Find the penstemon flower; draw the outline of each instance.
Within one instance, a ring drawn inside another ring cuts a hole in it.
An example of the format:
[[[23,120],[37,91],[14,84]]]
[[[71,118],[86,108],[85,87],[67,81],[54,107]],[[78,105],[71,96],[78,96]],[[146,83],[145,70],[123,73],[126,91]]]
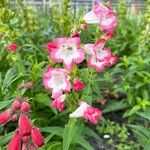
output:
[[[19,131],[16,131],[16,132],[13,136],[8,146],[7,150],[20,150],[21,148],[21,135]]]
[[[64,93],[63,95],[62,95],[51,102],[50,106],[55,107],[57,108],[60,113],[63,109],[64,107],[64,102],[66,97]]]
[[[70,38],[67,37],[63,38],[57,38],[53,44],[53,48],[48,48],[51,49],[50,54],[50,58],[56,62],[60,63],[63,62],[65,68],[70,71],[72,68],[74,64],[78,64],[82,62],[85,58],[85,54],[83,49],[80,46],[80,38],[78,37]],[[55,46],[57,48],[54,48],[54,44]]]
[[[52,90],[52,98],[56,98],[55,99],[62,95],[64,91],[65,92],[69,92],[71,88],[71,84],[69,80],[69,78],[67,74],[68,73],[65,69],[55,68],[50,68],[44,73],[43,78],[43,83],[46,89],[50,90],[51,92]]]
[[[72,118],[76,118],[80,117],[84,118],[94,124],[97,124],[98,122],[98,121],[102,115],[102,112],[97,108],[95,108],[89,105],[85,102],[81,101],[83,102],[80,102],[80,106],[72,113],[68,116]]]
[[[91,55],[89,59],[88,60],[88,64],[87,62],[88,67],[92,67],[96,69],[97,71],[101,71],[105,69],[106,67],[110,65],[110,66],[116,63],[117,57],[113,54],[112,53],[108,48],[104,48],[105,42],[107,42],[103,39],[101,39],[94,44],[88,44],[84,45],[85,52],[90,55]]]
[[[99,23],[101,30],[105,30],[107,31],[113,29],[117,26],[117,21],[115,12],[108,6],[103,5],[103,3],[101,2],[97,2],[97,0],[95,0],[94,7],[94,9],[86,14],[83,19],[84,19],[86,23],[91,24],[95,24]]]

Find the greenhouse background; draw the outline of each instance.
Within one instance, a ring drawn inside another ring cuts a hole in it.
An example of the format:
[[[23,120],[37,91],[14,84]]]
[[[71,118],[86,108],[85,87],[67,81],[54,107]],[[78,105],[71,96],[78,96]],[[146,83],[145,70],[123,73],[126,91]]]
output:
[[[45,11],[49,11],[47,10],[53,6],[51,5],[58,4],[61,6],[61,0],[26,0],[24,1],[25,5],[30,6],[35,9],[43,9]],[[78,9],[82,9],[83,8],[86,12],[91,9],[93,4],[93,0],[72,0],[71,3],[72,8],[75,9],[77,8],[77,13],[78,11]],[[127,7],[131,7],[133,4],[137,4],[140,8],[141,10],[145,10],[146,9],[146,5],[145,0],[126,0],[126,5]],[[117,7],[117,6],[119,2],[119,0],[111,0],[112,5],[113,7]],[[15,5],[16,7],[16,2],[13,1],[15,0],[11,0],[10,3],[11,5]]]

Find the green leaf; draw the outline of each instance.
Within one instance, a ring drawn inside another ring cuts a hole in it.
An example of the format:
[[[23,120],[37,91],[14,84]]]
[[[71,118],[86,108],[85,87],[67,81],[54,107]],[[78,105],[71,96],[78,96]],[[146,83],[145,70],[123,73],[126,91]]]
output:
[[[14,80],[17,76],[17,72],[15,68],[10,68],[12,69],[9,69],[6,73],[3,83],[2,88],[2,92],[5,88],[9,88],[7,87],[12,83],[13,83]]]
[[[14,133],[15,132],[10,132],[12,133],[5,134],[5,135],[0,137],[0,145],[3,146],[1,145],[6,145],[8,142],[12,137]]]
[[[133,107],[129,112],[124,114],[123,117],[127,117],[132,115],[136,113],[137,111],[141,109],[141,106],[137,105]]]
[[[96,139],[101,140],[99,136],[91,129],[87,127],[84,127],[82,133],[83,135],[87,135],[95,138]]]
[[[82,137],[78,135],[73,139],[73,143],[78,144],[83,147],[87,150],[94,150],[92,146]]]
[[[74,119],[70,119],[68,124],[66,125],[65,126],[63,134],[63,150],[69,150],[69,147],[75,134],[77,130],[77,126],[75,125],[75,121],[77,120]]]
[[[6,107],[12,103],[13,101],[14,100],[11,100],[7,101],[1,101],[0,104],[0,110]]]
[[[48,127],[40,128],[40,129],[42,132],[55,133],[55,135],[60,136],[58,137],[63,137],[63,130],[65,130],[61,127],[57,127],[53,126],[55,127]]]
[[[144,150],[149,150],[150,148],[150,137],[144,146]]]
[[[133,125],[129,124],[128,126],[132,129],[136,130],[143,134],[144,135],[148,138],[150,137],[150,129],[143,127],[145,126],[139,125]]]
[[[123,100],[119,102],[112,102],[112,103],[108,105],[108,107],[103,110],[103,113],[107,113],[111,112],[116,111],[127,108],[128,106],[128,104]]]
[[[146,110],[143,112],[137,112],[138,115],[147,119],[150,120],[150,110]]]
[[[46,150],[60,150],[62,147],[62,143],[60,142],[55,142],[51,143],[51,146]]]

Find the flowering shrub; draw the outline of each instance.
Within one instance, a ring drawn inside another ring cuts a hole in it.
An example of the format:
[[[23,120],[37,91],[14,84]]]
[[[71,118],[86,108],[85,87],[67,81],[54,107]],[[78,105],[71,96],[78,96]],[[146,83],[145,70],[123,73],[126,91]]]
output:
[[[98,72],[103,70],[107,67],[111,66],[115,64],[117,60],[117,58],[108,48],[104,48],[106,41],[111,36],[107,36],[106,33],[113,33],[117,25],[117,21],[115,13],[110,7],[100,2],[95,1],[94,10],[86,14],[83,18],[87,24],[99,23],[101,29],[104,33],[101,39],[94,44],[87,44],[81,47],[81,42],[79,37],[71,37],[73,38],[66,37],[62,38],[58,38],[53,42],[48,42],[46,47],[51,59],[57,63],[63,63],[64,69],[59,68],[55,68],[55,69],[51,67],[44,73],[43,78],[43,83],[46,89],[52,92],[52,96],[50,96],[56,100],[52,100],[51,106],[56,107],[61,112],[64,107],[65,99],[67,99],[67,93],[74,90],[79,91],[83,89],[84,87],[83,83],[77,77],[77,79],[71,76],[71,72],[75,73],[75,64],[81,64],[85,59],[85,53],[91,56],[88,56],[87,65],[88,67],[95,68]],[[79,99],[80,105],[74,112],[70,114],[70,117],[82,117],[91,122],[95,124],[97,123],[102,114],[101,111],[96,108],[94,108],[87,104],[86,100]],[[73,90],[70,90],[73,83]],[[75,80],[72,84],[70,80]],[[77,106],[73,106],[74,109]]]
[[[18,120],[18,126],[9,144],[8,145],[8,150],[32,149],[36,149],[43,146],[52,136],[56,135],[63,139],[62,143],[55,146],[52,144],[52,149],[53,146],[64,150],[68,150],[71,144],[73,145],[80,145],[89,150],[93,148],[83,139],[84,131],[84,124],[82,119],[93,124],[97,124],[102,116],[102,110],[92,105],[95,100],[92,96],[94,92],[99,96],[99,90],[97,90],[96,78],[100,75],[96,72],[101,72],[105,69],[114,65],[117,60],[117,56],[111,52],[111,50],[105,47],[107,40],[113,38],[115,30],[117,26],[117,21],[115,12],[112,10],[109,2],[105,3],[98,2],[95,0],[95,2],[93,10],[85,15],[81,24],[77,27],[74,27],[70,32],[70,25],[63,33],[64,37],[58,37],[46,44],[47,53],[42,52],[40,47],[39,49],[34,45],[29,45],[19,46],[23,42],[11,42],[11,44],[7,46],[8,52],[8,58],[10,58],[10,65],[12,68],[6,74],[6,78],[4,81],[2,91],[5,95],[10,90],[13,97],[17,95],[17,97],[10,108],[0,114],[0,124],[5,124],[9,122]],[[87,28],[93,23],[97,24],[102,33],[98,40],[90,43],[82,44],[82,40],[80,38],[81,31],[88,32]],[[46,112],[47,116],[50,121],[57,120],[62,126],[66,123],[65,127],[51,127],[49,123],[45,123],[44,116]],[[28,20],[26,20],[26,24],[22,27],[26,26],[28,31],[34,31],[34,29],[30,27]],[[29,17],[20,0],[19,3],[23,10],[25,17]],[[47,135],[47,132],[52,134],[45,140],[40,131],[45,132],[43,135]],[[38,121],[40,127],[46,124],[48,127],[38,129],[35,125]],[[9,87],[10,85],[15,89],[14,87],[18,86],[15,93],[12,94],[14,91]],[[58,116],[56,117],[49,113],[51,111]],[[59,116],[63,115],[66,117],[59,120]],[[89,129],[87,129],[96,137],[98,136]],[[44,106],[39,106],[37,102],[43,103]],[[25,96],[30,96],[29,100],[24,99]],[[35,120],[32,124],[30,118],[34,118]],[[41,108],[43,112],[41,116],[39,114]],[[11,82],[7,81],[7,77],[10,77]],[[48,64],[46,70],[44,66],[46,63]],[[41,84],[41,77],[43,81],[43,87]],[[33,81],[27,83],[21,80],[29,81]],[[64,1],[63,5],[69,5]],[[2,95],[2,98],[6,99],[8,98]],[[27,56],[30,52],[33,55]],[[45,56],[47,54],[49,62]],[[51,109],[47,110],[48,105]],[[67,9],[68,7],[63,7],[63,9]],[[66,25],[63,21],[63,27]],[[69,118],[68,125],[67,123],[68,117]],[[71,37],[68,36],[71,32]],[[20,79],[22,83],[20,85]],[[31,91],[27,91],[28,88]],[[9,53],[10,51],[14,53]],[[46,148],[50,146],[49,144]],[[65,13],[63,15],[64,18]],[[67,17],[69,17],[67,13]]]

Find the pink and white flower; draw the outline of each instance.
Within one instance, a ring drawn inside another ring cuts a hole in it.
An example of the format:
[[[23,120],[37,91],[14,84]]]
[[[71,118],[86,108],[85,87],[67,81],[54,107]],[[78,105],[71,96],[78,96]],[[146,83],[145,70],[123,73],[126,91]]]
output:
[[[107,30],[114,29],[117,25],[117,21],[115,12],[109,7],[104,5],[102,4],[104,3],[98,2],[95,0],[95,2],[94,9],[86,14],[83,19],[84,19],[87,24],[97,24],[97,22],[100,26],[101,30]]]
[[[95,70],[99,72],[104,70],[108,64],[108,62],[106,61],[98,61],[98,60],[95,56],[91,56],[88,61],[87,64],[88,68],[89,67],[97,69]]]
[[[89,105],[85,102],[81,101],[83,102],[80,102],[80,105],[74,112],[69,115],[69,117],[73,118],[77,118],[80,117],[84,118],[89,121],[93,123],[93,124],[97,124],[99,119],[102,115],[102,112],[97,108],[95,108]]]
[[[103,39],[101,39],[94,44],[88,44],[84,45],[84,48],[86,53],[96,57],[96,59],[100,60],[98,61],[103,61],[107,60],[111,58],[111,54],[112,54],[110,50],[108,48],[104,48],[105,42],[107,42]]]
[[[43,78],[43,83],[46,89],[50,90],[51,92],[52,90],[52,98],[56,98],[55,99],[59,97],[64,93],[62,92],[69,92],[71,88],[71,84],[69,80],[69,76],[66,74],[68,73],[67,70],[58,68],[50,68],[44,73]]]
[[[94,44],[88,44],[84,45],[85,52],[90,55],[91,55],[89,59],[88,60],[87,65],[88,63],[88,67],[92,67],[96,69],[97,71],[101,71],[105,69],[108,66],[115,63],[114,58],[114,57],[112,59],[112,56],[114,56],[110,50],[108,48],[104,48],[105,42],[105,40],[103,39],[101,39]]]
[[[59,113],[60,112],[64,109],[65,104],[64,106],[64,102],[66,97],[64,93],[63,95],[62,95],[51,102],[50,106],[55,107],[57,110],[58,108]]]
[[[63,38],[57,38],[54,43],[56,47],[55,49],[53,45],[53,47],[52,51],[50,53],[50,58],[56,62],[60,63],[63,62],[65,68],[70,71],[72,68],[74,64],[78,64],[82,62],[85,58],[85,54],[83,49],[80,46],[80,38],[78,37],[70,38],[67,37]]]

